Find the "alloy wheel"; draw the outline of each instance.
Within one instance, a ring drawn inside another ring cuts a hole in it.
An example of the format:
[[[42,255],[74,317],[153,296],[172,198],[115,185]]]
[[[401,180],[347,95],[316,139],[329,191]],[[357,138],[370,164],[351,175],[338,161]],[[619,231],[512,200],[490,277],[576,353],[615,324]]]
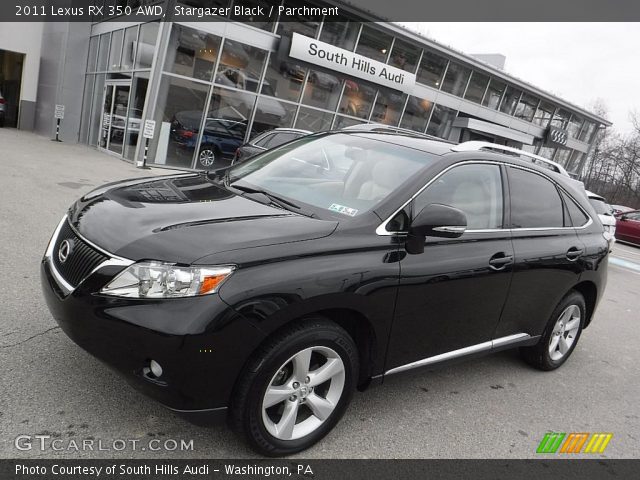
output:
[[[213,150],[208,148],[202,150],[199,155],[199,161],[203,166],[208,167],[212,166],[214,164],[215,160],[215,154]]]
[[[319,428],[331,415],[341,399],[345,382],[345,367],[342,359],[333,349],[323,346],[315,346],[303,350],[297,353],[281,366],[271,380],[264,394],[262,402],[262,420],[267,431],[274,437],[281,440],[294,440],[307,436]]]
[[[552,361],[557,361],[563,358],[571,348],[577,337],[581,323],[581,311],[578,305],[570,305],[562,311],[552,331],[548,347],[550,357]]]

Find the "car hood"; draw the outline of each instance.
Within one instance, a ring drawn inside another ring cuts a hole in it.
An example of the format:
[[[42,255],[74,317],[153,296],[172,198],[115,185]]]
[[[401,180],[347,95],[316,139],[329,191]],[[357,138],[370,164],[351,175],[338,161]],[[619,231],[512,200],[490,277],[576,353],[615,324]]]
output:
[[[89,193],[76,202],[70,209],[69,218],[76,230],[86,239],[110,253],[136,261],[150,259],[186,264],[196,263],[202,257],[226,251],[316,239],[330,235],[337,226],[337,222],[315,219],[254,201],[229,191],[203,174],[190,174],[166,177],[157,177],[111,184]]]

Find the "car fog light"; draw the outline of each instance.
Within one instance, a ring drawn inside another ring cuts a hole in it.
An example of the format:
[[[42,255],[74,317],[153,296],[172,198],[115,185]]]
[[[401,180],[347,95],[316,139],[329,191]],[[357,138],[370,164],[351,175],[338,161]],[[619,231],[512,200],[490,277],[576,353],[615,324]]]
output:
[[[163,373],[163,370],[159,363],[158,364],[155,360],[151,360],[150,363],[150,369],[152,374],[157,378],[161,377]]]

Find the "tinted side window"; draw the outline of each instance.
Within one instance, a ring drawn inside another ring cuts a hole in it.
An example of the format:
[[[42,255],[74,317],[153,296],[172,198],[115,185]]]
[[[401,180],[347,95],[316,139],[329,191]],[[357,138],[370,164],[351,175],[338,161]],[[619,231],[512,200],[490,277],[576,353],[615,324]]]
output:
[[[448,205],[460,209],[466,214],[468,229],[488,229],[501,228],[503,221],[503,195],[500,169],[498,165],[480,164],[470,164],[453,168],[441,176],[414,200],[413,212],[414,216],[427,205],[435,203]]]
[[[268,134],[261,137],[259,137],[252,143],[256,146],[261,147],[265,147],[266,149],[266,145],[271,139],[274,135],[275,134]]]
[[[511,198],[511,228],[539,228],[564,227],[564,213],[563,204],[557,189],[553,183],[542,176],[525,170],[508,167]]]
[[[273,148],[295,139],[298,136],[294,133],[278,133],[272,137],[271,141],[268,142],[267,147],[269,148]]]
[[[569,214],[570,220],[570,225],[575,227],[579,227],[585,225],[589,219],[589,218],[576,203],[576,202],[563,192],[562,195]],[[603,204],[605,203],[599,202]]]

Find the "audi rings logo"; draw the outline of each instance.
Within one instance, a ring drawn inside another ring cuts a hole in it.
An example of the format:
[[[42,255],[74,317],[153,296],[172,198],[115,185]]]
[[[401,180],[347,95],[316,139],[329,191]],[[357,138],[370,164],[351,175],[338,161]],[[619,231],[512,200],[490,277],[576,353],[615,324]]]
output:
[[[560,129],[555,128],[551,128],[548,133],[548,141],[556,144],[563,145],[563,146],[567,144],[568,136],[567,131]]]
[[[61,244],[58,251],[58,256],[59,260],[61,263],[65,263],[71,253],[73,245],[72,241],[68,240],[64,240]]]

